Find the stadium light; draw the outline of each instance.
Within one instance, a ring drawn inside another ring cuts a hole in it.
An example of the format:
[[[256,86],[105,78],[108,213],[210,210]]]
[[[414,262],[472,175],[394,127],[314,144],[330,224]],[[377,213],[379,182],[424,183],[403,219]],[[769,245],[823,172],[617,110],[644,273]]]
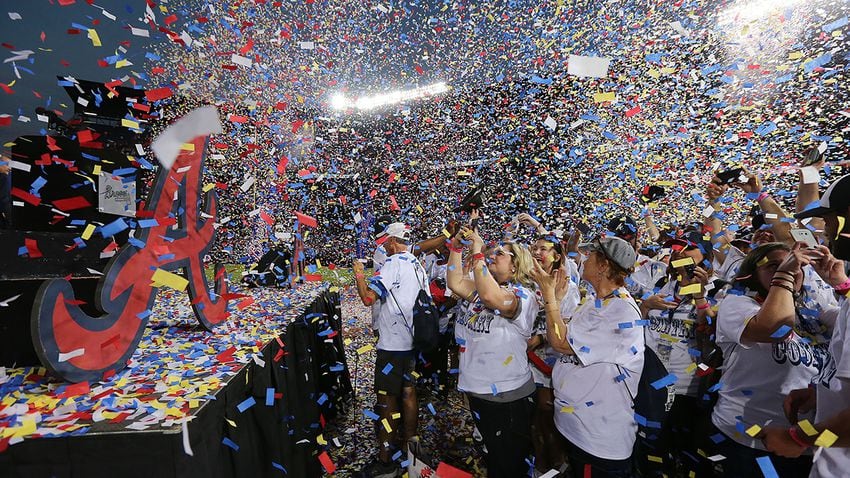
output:
[[[723,22],[742,21],[747,22],[766,17],[774,12],[782,10],[802,2],[802,0],[755,0],[751,1],[739,2],[720,13],[719,17]]]
[[[408,90],[400,90],[369,96],[363,96],[356,99],[348,98],[340,93],[333,94],[328,104],[335,110],[355,109],[365,111],[388,105],[434,96],[448,91],[450,87],[444,82],[434,84],[420,87]]]

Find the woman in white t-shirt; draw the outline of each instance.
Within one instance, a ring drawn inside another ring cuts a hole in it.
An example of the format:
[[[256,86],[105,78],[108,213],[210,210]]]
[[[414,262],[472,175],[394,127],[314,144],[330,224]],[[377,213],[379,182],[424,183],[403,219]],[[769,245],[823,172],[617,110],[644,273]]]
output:
[[[795,458],[785,458],[767,452],[760,438],[759,429],[768,425],[791,427],[783,411],[783,399],[792,390],[828,382],[835,370],[828,348],[829,328],[821,322],[817,303],[806,300],[803,292],[803,267],[819,258],[817,251],[805,248],[799,243],[792,249],[780,242],[761,245],[749,253],[742,262],[734,289],[721,301],[718,312],[716,340],[724,354],[724,367],[718,401],[712,415],[712,422],[720,432],[713,437],[725,459],[722,464],[727,474],[742,477],[762,477],[757,458],[768,457],[779,476],[807,476],[811,465],[812,455]]]
[[[554,425],[554,395],[551,378],[552,368],[559,358],[561,354],[553,349],[546,341],[546,317],[541,289],[535,288],[535,296],[540,308],[536,318],[532,337],[528,342],[531,370],[537,387],[533,434],[535,453],[535,465],[538,471],[545,473],[551,469],[560,469],[566,460],[562,444]],[[565,257],[560,239],[548,233],[539,237],[531,247],[532,256],[548,275],[559,269],[566,278],[555,291],[556,299],[559,303],[562,316],[569,317],[578,305],[580,298],[577,282],[569,271],[578,270],[573,261]]]
[[[591,284],[596,296],[587,296],[570,318],[563,318],[555,294],[558,283],[567,280],[560,270],[549,276],[538,263],[534,273],[545,302],[548,341],[555,350],[563,354],[554,367],[552,381],[555,393],[555,425],[567,442],[567,452],[574,477],[592,477],[631,477],[633,468],[632,457],[637,431],[632,397],[636,390],[643,369],[644,355],[644,335],[637,306],[625,287],[625,280],[635,263],[636,253],[626,241],[615,237],[604,237],[590,244],[591,253],[584,264],[582,278]]]
[[[526,342],[530,338],[538,307],[533,290],[533,283],[529,277],[533,260],[526,247],[513,243],[505,243],[495,247],[487,259],[482,251],[484,244],[477,232],[464,228],[451,241],[447,280],[448,286],[455,295],[464,299],[461,312],[455,324],[455,337],[460,347],[458,389],[466,393],[472,413],[487,449],[486,463],[489,477],[515,478],[528,475],[529,468],[526,462],[532,453],[530,432],[535,388],[526,354]],[[471,242],[473,279],[463,275],[461,261],[464,238]]]

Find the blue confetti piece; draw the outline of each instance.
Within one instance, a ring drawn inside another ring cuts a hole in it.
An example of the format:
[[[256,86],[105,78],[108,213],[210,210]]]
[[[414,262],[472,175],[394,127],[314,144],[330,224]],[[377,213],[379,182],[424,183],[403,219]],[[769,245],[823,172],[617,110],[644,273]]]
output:
[[[758,464],[764,477],[765,478],[779,478],[779,474],[776,472],[776,468],[774,468],[769,456],[761,456],[755,459]]]
[[[272,466],[288,474],[287,470],[280,464],[276,463],[277,462],[272,461]]]
[[[254,397],[250,397],[237,405],[237,409],[238,409],[240,413],[244,413],[244,411],[256,404]]]
[[[382,369],[382,373],[385,375],[389,375],[393,368],[393,366],[391,363],[387,363],[385,367]]]
[[[376,421],[380,419],[380,417],[371,410],[367,409],[365,409],[363,413],[367,417],[371,419]]]
[[[848,23],[848,18],[849,17],[845,16],[823,26],[822,29],[823,32],[828,33],[839,28],[846,26]]]
[[[498,390],[495,384],[491,384],[491,390],[493,395],[495,396],[498,394]]]
[[[431,415],[437,415],[436,409],[435,408],[432,403],[429,402],[427,405],[428,410],[433,414]]]
[[[265,403],[266,406],[273,406],[274,402],[275,389],[273,388],[267,388],[266,392]]]
[[[781,338],[787,335],[792,329],[787,325],[782,325],[769,337],[773,338],[777,338],[775,339]]]
[[[227,437],[224,437],[222,441],[223,444],[231,448],[235,451],[239,451],[239,446]]]
[[[584,353],[588,353],[590,352],[590,348],[586,346],[582,346],[579,350],[579,351]]]
[[[100,232],[103,238],[113,237],[112,236],[129,228],[129,227],[123,219],[119,218],[111,223],[101,227]]]
[[[651,383],[651,385],[654,389],[659,390],[667,386],[674,384],[679,379],[674,373],[669,373],[668,375]]]
[[[619,323],[618,326],[619,329],[624,329],[633,328],[634,326],[635,325],[631,322],[622,322],[624,323]]]
[[[317,401],[317,402],[319,405],[323,405],[326,401],[327,403],[328,398],[327,394],[323,393],[322,394]]]

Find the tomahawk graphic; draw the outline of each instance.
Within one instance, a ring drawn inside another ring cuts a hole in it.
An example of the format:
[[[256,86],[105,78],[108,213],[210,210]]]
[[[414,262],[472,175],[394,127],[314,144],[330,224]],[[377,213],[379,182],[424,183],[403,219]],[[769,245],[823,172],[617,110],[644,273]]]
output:
[[[33,343],[43,365],[64,379],[75,382],[100,380],[122,369],[139,344],[156,298],[155,275],[162,276],[164,271],[183,270],[188,281],[187,289],[196,318],[208,331],[228,318],[224,267],[217,265],[215,272],[215,292],[211,291],[204,273],[203,259],[213,242],[216,211],[215,188],[202,192],[204,158],[209,134],[221,133],[221,125],[214,107],[204,107],[189,113],[173,124],[153,142],[153,149],[163,166],[157,176],[147,204],[139,214],[140,226],[135,235],[137,240],[124,245],[108,264],[96,289],[95,306],[103,315],[91,317],[81,309],[69,281],[60,278],[46,281],[39,289],[33,309],[31,329]]]

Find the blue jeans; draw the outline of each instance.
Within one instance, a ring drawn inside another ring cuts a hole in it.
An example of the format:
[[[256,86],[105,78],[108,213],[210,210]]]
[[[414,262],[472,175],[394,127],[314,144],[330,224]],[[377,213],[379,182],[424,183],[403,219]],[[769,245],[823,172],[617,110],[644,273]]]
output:
[[[725,440],[718,444],[718,450],[721,455],[725,456],[725,460],[721,461],[724,471],[723,476],[742,478],[763,478],[763,474],[756,460],[758,457],[768,456],[780,478],[786,478],[807,477],[812,466],[813,456],[801,456],[797,458],[788,458],[775,455],[769,452],[748,447],[738,443],[724,434]]]

